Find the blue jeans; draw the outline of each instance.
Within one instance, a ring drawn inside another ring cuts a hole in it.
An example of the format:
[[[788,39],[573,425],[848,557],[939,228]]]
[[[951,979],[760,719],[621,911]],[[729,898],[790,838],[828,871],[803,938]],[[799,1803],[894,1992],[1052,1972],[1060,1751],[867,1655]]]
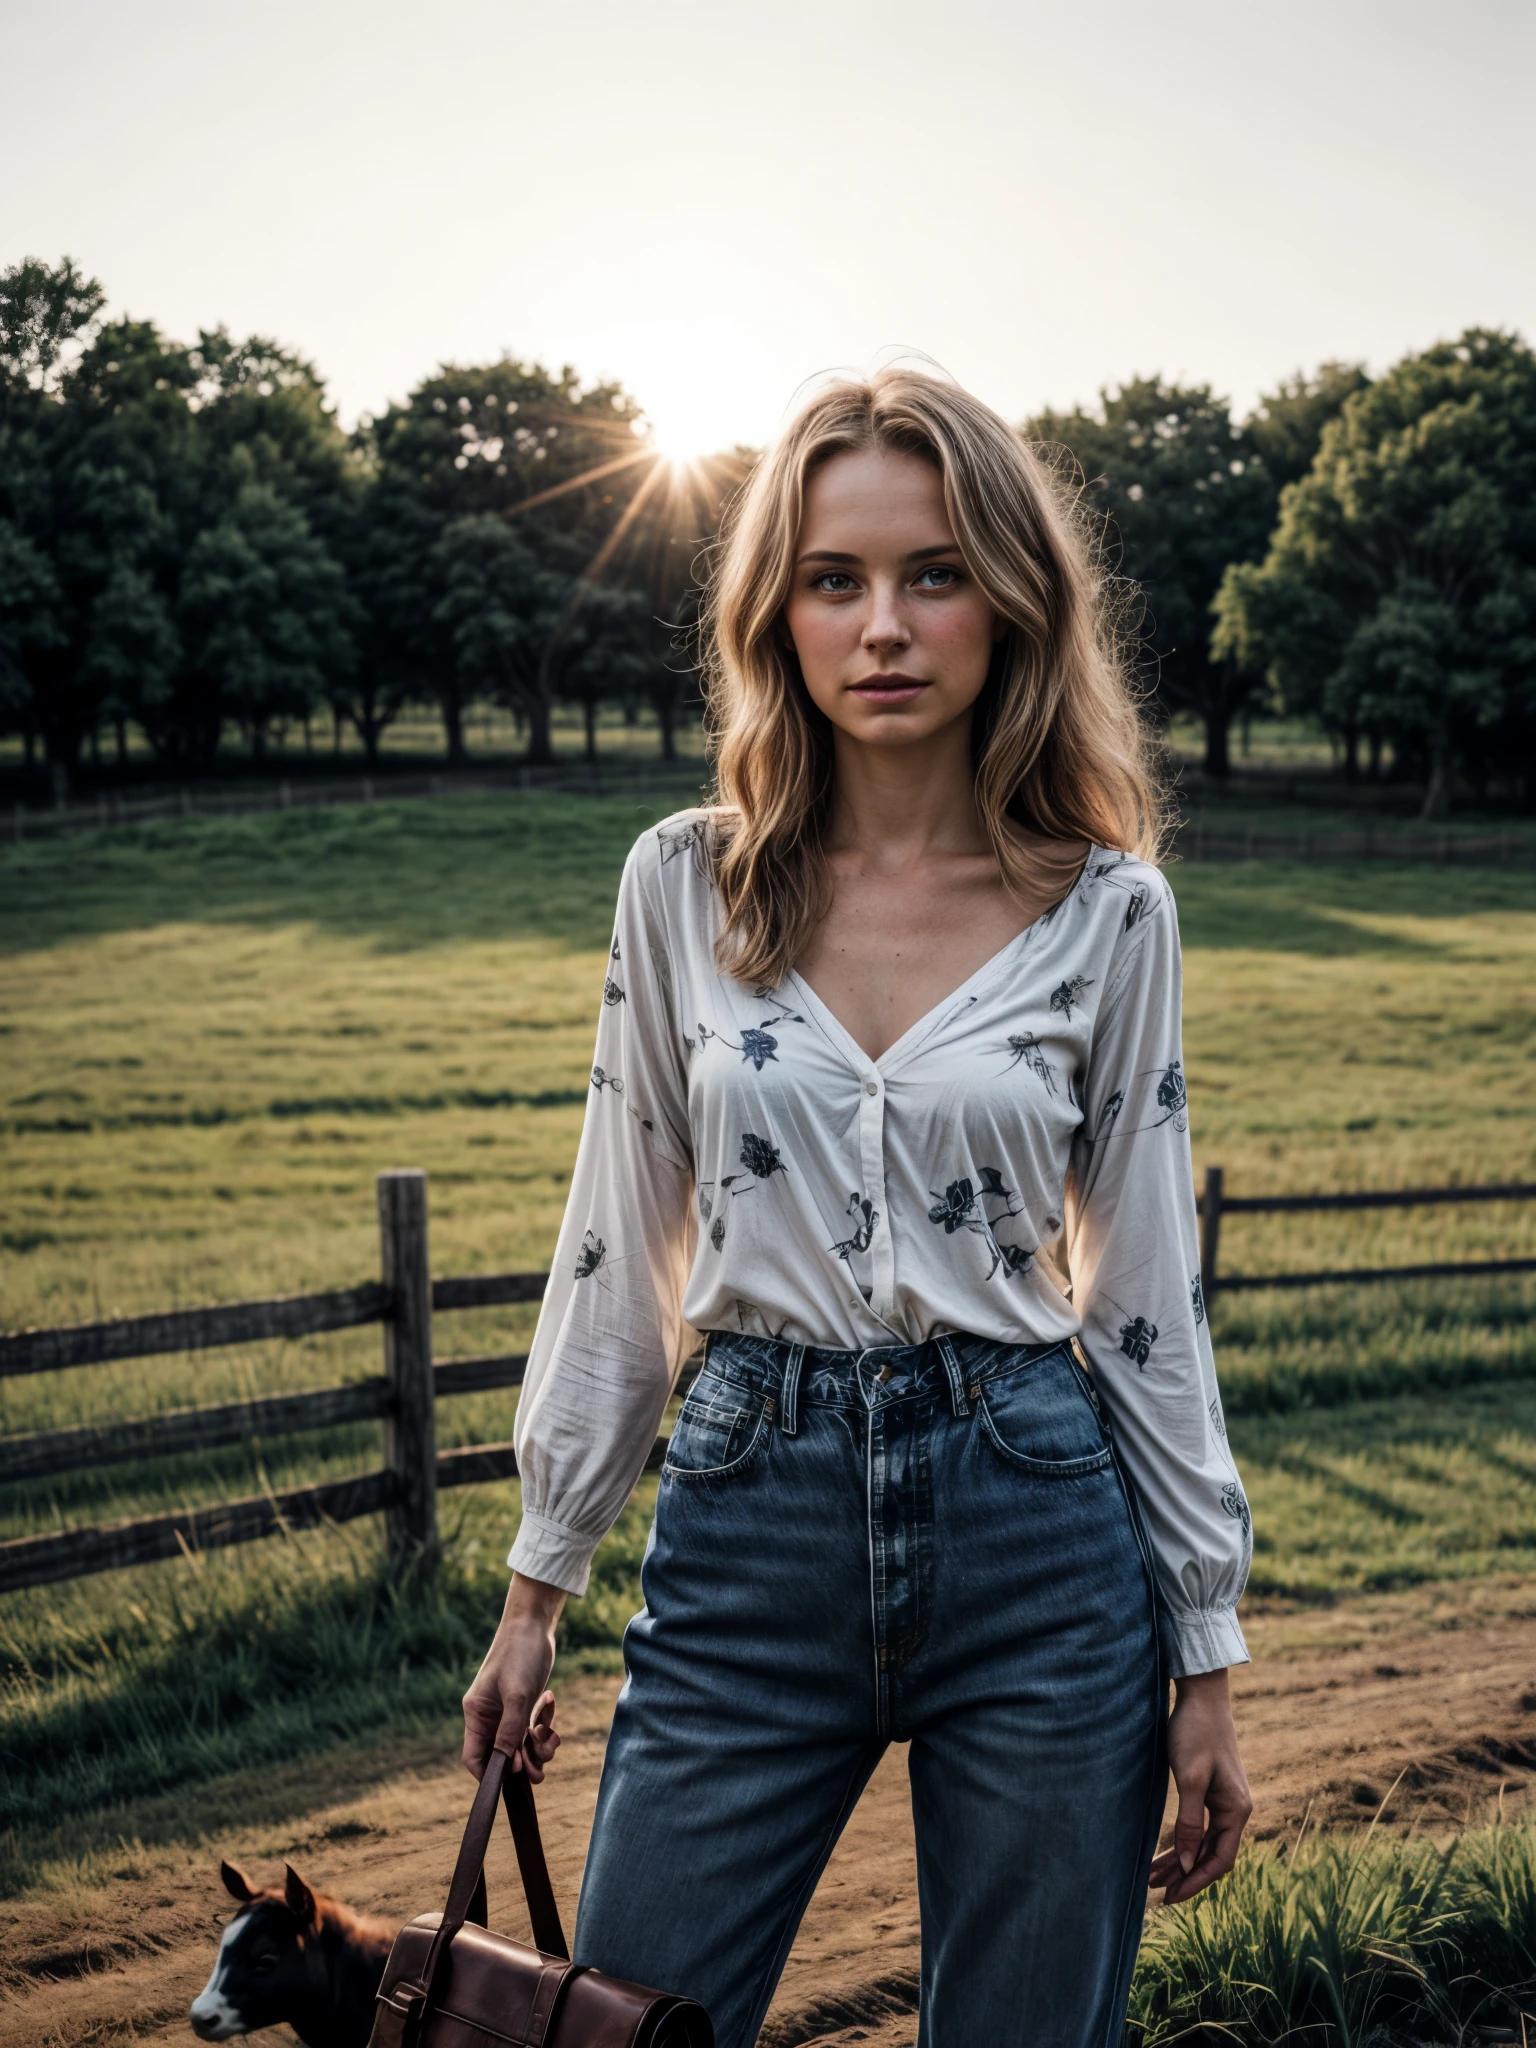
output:
[[[962,1335],[908,1347],[837,1353],[716,1332],[671,1439],[641,1581],[646,1604],[625,1635],[627,1673],[608,1747],[576,1927],[576,1961],[699,1999],[713,2018],[718,2048],[751,2048],[806,1905],[840,1832],[887,1743],[908,1741],[922,1929],[920,2048],[1113,2048],[1120,2036],[1166,1789],[1166,1698],[1150,1562],[1136,1509],[1087,1380],[1069,1347],[1013,1347]]]

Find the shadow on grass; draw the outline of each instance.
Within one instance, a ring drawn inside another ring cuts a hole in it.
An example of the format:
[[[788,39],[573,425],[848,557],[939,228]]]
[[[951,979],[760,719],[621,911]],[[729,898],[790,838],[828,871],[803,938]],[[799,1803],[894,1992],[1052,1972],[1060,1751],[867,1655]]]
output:
[[[1230,865],[1173,863],[1168,874],[1177,898],[1183,942],[1192,948],[1289,952],[1326,958],[1365,955],[1438,957],[1442,949],[1429,940],[1371,930],[1353,921],[1362,916],[1446,919],[1509,911],[1531,913],[1530,875],[1498,868],[1442,870],[1427,865],[1373,861],[1350,864],[1241,863]]]
[[[291,1760],[269,1761],[180,1784],[173,1788],[58,1814],[51,1823],[39,1818],[0,1833],[0,1898],[18,1898],[53,1866],[89,1863],[107,1843],[119,1845],[124,1862],[134,1862],[133,1850],[216,1841],[229,1833],[233,1819],[245,1830],[288,1827],[316,1811],[369,1794],[400,1773],[456,1765],[461,1729],[453,1713],[420,1716],[408,1727],[363,1726],[351,1738],[297,1750]],[[210,1890],[216,1894],[215,1855],[209,1860]]]
[[[326,1758],[325,1803],[400,1767],[403,1753],[430,1740],[433,1754],[453,1755],[440,1744],[497,1623],[507,1586],[499,1551],[476,1558],[450,1533],[437,1571],[404,1571],[386,1562],[377,1538],[360,1533],[340,1547],[321,1533],[254,1546],[188,1571],[174,1565],[132,1575],[132,1592],[98,1581],[105,1598],[62,1627],[50,1618],[48,1593],[15,1596],[0,1609],[0,1749],[5,1769],[0,1894],[24,1888],[42,1868],[102,1829],[150,1844],[191,1839],[227,1826],[233,1798],[247,1799],[247,1773],[261,1774],[254,1810],[273,1820],[313,1809],[317,1761]],[[617,1668],[622,1629],[639,1604],[638,1577],[655,1486],[644,1486],[599,1550],[588,1595],[568,1608],[560,1629],[561,1670],[567,1673]]]
[[[638,833],[679,806],[677,797],[594,797],[509,793],[220,819],[169,820],[107,832],[0,848],[0,953],[12,954],[106,933],[171,923],[225,922],[267,927],[303,922],[397,951],[462,940],[543,938],[579,951],[604,945],[623,859]],[[1529,907],[1529,876],[1513,871],[1367,862],[1352,865],[1255,863],[1172,864],[1186,944],[1196,947],[1261,949],[1321,956],[1434,953],[1428,942],[1362,930],[1350,913],[1445,917]]]
[[[623,858],[640,832],[678,807],[678,798],[582,797],[514,793],[217,819],[170,820],[71,838],[0,847],[0,952],[12,954],[99,935],[174,923],[241,923],[262,928],[305,922],[394,951],[465,940],[549,939],[579,951],[606,945]]]

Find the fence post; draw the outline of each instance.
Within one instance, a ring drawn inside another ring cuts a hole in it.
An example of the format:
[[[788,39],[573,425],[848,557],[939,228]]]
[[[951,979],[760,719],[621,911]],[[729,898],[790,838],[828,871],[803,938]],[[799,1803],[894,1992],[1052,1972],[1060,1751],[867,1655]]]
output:
[[[1201,1286],[1202,1296],[1208,1308],[1217,1288],[1217,1269],[1223,1188],[1223,1169],[1219,1166],[1208,1166],[1205,1173],[1201,1207]]]
[[[427,1175],[418,1169],[382,1172],[377,1179],[381,1242],[381,1280],[391,1299],[385,1326],[385,1369],[392,1396],[392,1409],[385,1422],[385,1462],[398,1481],[398,1494],[387,1515],[389,1546],[393,1553],[433,1554],[437,1545],[434,1400],[431,1327],[431,1289],[427,1219]]]

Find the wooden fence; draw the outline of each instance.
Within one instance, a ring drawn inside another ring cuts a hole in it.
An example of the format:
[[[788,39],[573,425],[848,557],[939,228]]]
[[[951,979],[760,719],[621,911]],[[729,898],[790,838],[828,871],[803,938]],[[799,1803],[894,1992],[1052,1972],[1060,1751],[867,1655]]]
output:
[[[351,1384],[169,1411],[151,1416],[0,1437],[0,1484],[382,1418],[385,1464],[376,1471],[284,1492],[214,1502],[202,1507],[0,1542],[0,1593],[250,1541],[270,1534],[383,1512],[392,1550],[430,1553],[437,1544],[437,1493],[444,1489],[517,1476],[511,1441],[437,1452],[435,1437],[436,1400],[521,1384],[527,1354],[468,1356],[433,1362],[433,1317],[449,1312],[539,1301],[548,1276],[528,1272],[434,1279],[429,1269],[426,1174],[401,1170],[378,1176],[381,1277],[350,1289],[0,1335],[0,1377],[309,1335],[372,1324],[383,1326],[383,1373]],[[1515,1184],[1324,1195],[1225,1196],[1222,1169],[1211,1167],[1199,1198],[1203,1289],[1208,1302],[1219,1291],[1536,1272],[1536,1257],[1274,1274],[1218,1274],[1221,1223],[1229,1215],[1417,1206],[1536,1199],[1536,1184]],[[667,1440],[656,1439],[646,1469],[659,1467]]]
[[[1174,846],[1180,858],[1188,860],[1356,861],[1377,859],[1418,862],[1500,864],[1536,856],[1536,833],[1501,831],[1495,833],[1371,827],[1357,829],[1288,831],[1249,827],[1240,830],[1212,828],[1198,822],[1184,825],[1177,833]]]
[[[426,774],[362,774],[340,779],[281,779],[276,784],[154,791],[105,792],[93,799],[46,808],[12,805],[10,837],[16,842],[189,816],[229,816],[485,793],[678,794],[680,799],[696,800],[707,773],[704,762],[686,758],[667,760],[608,756],[596,762],[568,759],[543,767],[494,768]]]
[[[344,1290],[0,1335],[0,1377],[383,1324],[383,1374],[345,1385],[186,1409],[145,1417],[0,1438],[0,1483],[380,1418],[384,1421],[384,1466],[378,1471],[290,1491],[222,1501],[184,1511],[0,1542],[0,1593],[247,1541],[279,1531],[384,1512],[391,1546],[398,1551],[430,1551],[437,1543],[436,1496],[441,1489],[516,1476],[514,1447],[507,1441],[438,1453],[435,1441],[435,1402],[442,1398],[521,1384],[527,1355],[471,1356],[433,1363],[433,1314],[540,1300],[548,1277],[543,1272],[432,1278],[429,1264],[426,1175],[416,1170],[379,1175],[380,1279]]]
[[[1397,1208],[1536,1199],[1536,1183],[1513,1183],[1331,1194],[1309,1194],[1232,1197],[1225,1195],[1223,1168],[1208,1167],[1197,1203],[1201,1227],[1201,1280],[1203,1296],[1208,1303],[1220,1291],[1402,1281],[1451,1276],[1484,1277],[1536,1271],[1536,1257],[1463,1261],[1440,1261],[1388,1267],[1366,1267],[1256,1274],[1223,1274],[1218,1271],[1221,1226],[1225,1217],[1238,1214],[1269,1214]]]

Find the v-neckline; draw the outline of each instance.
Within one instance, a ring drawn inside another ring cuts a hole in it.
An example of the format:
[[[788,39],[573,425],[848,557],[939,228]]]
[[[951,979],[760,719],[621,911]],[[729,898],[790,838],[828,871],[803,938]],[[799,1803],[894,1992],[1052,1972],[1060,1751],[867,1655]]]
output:
[[[977,987],[999,971],[1016,951],[1023,952],[1028,942],[1047,920],[1064,908],[1077,886],[1075,882],[1072,889],[1000,948],[959,985],[915,1021],[878,1058],[870,1055],[800,972],[792,969],[788,978],[816,1015],[819,1023],[862,1078],[872,1071],[887,1072],[926,1039],[956,1004],[970,997]]]

